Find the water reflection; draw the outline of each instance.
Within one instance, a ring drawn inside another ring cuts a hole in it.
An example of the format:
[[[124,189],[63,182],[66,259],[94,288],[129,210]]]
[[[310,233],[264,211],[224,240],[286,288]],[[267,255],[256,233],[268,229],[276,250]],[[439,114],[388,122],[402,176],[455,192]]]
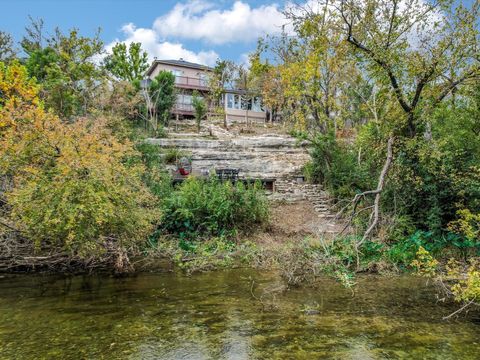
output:
[[[361,278],[355,295],[329,279],[322,280],[316,287],[299,289],[272,294],[271,289],[279,288],[279,279],[275,274],[236,270],[196,275],[190,277],[170,274],[145,274],[129,278],[119,279],[103,276],[71,278],[31,276],[7,277],[0,280],[0,359],[301,359],[331,358],[344,359],[386,359],[409,358],[436,359],[477,359],[480,334],[480,326],[475,324],[467,317],[451,322],[442,322],[441,317],[453,309],[434,303],[434,291],[420,279],[409,277],[388,278],[372,277]],[[254,292],[255,297],[271,303],[269,308],[252,297],[252,278],[256,285]],[[274,307],[277,311],[261,311]]]

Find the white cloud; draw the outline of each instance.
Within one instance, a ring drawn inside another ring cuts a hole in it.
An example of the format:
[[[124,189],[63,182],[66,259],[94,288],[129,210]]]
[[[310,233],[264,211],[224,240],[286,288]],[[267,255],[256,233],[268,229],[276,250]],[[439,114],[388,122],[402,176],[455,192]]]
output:
[[[242,1],[238,0],[228,9],[217,9],[213,3],[201,0],[191,0],[185,3],[179,3],[168,13],[157,18],[154,24],[154,28],[160,36],[200,40],[217,45],[235,42],[247,42],[254,41],[259,37],[266,34],[278,33],[287,22],[278,4],[264,5],[254,8]]]
[[[138,28],[132,23],[123,26],[124,40],[116,40],[108,45],[105,50],[110,51],[114,44],[121,41],[127,44],[138,41],[148,53],[151,61],[155,57],[162,59],[177,59],[182,58],[189,61],[213,66],[219,55],[211,49],[197,52],[188,49],[179,41],[184,40],[195,40],[213,46],[220,46],[235,43],[252,43],[265,34],[280,34],[284,25],[286,33],[293,34],[293,28],[282,12],[286,10],[301,16],[304,10],[318,12],[323,8],[318,0],[309,0],[303,1],[295,0],[283,1],[283,7],[275,3],[256,7],[251,6],[243,0],[237,0],[228,8],[219,8],[218,3],[208,0],[187,0],[183,3],[178,3],[166,14],[158,17],[151,28]],[[431,28],[424,29],[412,28],[406,35],[412,48],[418,48],[422,46],[426,39],[432,38],[435,32]],[[419,8],[425,8],[427,0],[401,0],[400,5],[400,11],[405,14],[418,12]],[[240,63],[247,63],[248,59],[246,54],[240,54]],[[441,16],[437,11],[431,14],[437,21],[441,20]],[[407,3],[416,5],[416,7],[406,7]],[[301,7],[295,6],[301,3]]]
[[[177,59],[182,58],[187,61],[208,65],[214,65],[219,56],[216,52],[212,50],[196,52],[186,49],[182,43],[166,41],[162,41],[156,31],[152,29],[142,28],[137,28],[133,23],[123,25],[122,30],[126,38],[124,41],[116,40],[106,46],[107,52],[110,52],[113,46],[119,42],[125,42],[127,45],[133,42],[141,42],[143,50],[146,50],[151,61],[155,57],[162,59]]]
[[[174,6],[172,10],[156,19],[152,28],[138,28],[132,23],[126,24],[121,29],[124,35],[124,40],[117,39],[105,47],[109,53],[113,46],[120,41],[129,44],[133,42],[140,42],[149,55],[150,61],[155,57],[162,59],[177,59],[182,58],[189,61],[213,66],[219,56],[214,50],[206,50],[195,52],[186,48],[179,40],[183,39],[198,40],[211,45],[221,45],[229,43],[248,42],[256,41],[261,35],[279,33],[287,21],[277,4],[265,5],[253,8],[248,4],[240,0],[235,1],[232,6],[226,9],[218,9],[214,2],[203,0],[188,0]],[[246,56],[242,53],[241,61],[246,62]]]

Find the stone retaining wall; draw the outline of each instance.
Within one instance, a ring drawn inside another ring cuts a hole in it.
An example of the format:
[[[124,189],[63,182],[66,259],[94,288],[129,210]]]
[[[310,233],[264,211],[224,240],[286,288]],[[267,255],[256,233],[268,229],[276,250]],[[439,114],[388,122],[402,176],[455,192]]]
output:
[[[218,168],[235,168],[240,169],[240,176],[245,178],[268,179],[285,178],[301,174],[303,166],[308,162],[309,158],[305,143],[299,143],[295,138],[273,135],[269,136],[241,136],[227,139],[183,138],[147,139],[149,143],[157,145],[162,149],[177,148],[189,152],[192,158],[192,166],[196,172],[203,172]]]

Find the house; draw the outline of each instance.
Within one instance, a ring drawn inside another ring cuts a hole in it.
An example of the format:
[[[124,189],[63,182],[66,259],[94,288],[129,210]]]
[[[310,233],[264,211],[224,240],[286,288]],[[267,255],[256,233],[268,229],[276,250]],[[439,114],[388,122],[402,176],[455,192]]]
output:
[[[182,59],[177,60],[155,60],[146,73],[147,79],[153,79],[162,71],[169,71],[175,75],[175,86],[177,90],[177,100],[173,109],[172,110],[173,116],[186,117],[193,117],[194,113],[192,102],[192,96],[194,91],[197,91],[201,95],[205,96],[209,90],[208,85],[208,77],[213,69],[203,65],[188,62]]]
[[[175,85],[177,89],[177,101],[172,111],[172,115],[178,118],[191,118],[194,114],[192,99],[193,92],[196,91],[202,96],[207,96],[209,92],[209,77],[214,69],[210,67],[198,64],[179,59],[180,60],[155,60],[147,71],[146,75],[148,79],[153,79],[158,75],[160,71],[170,71],[176,78]],[[263,108],[260,96],[250,96],[244,91],[236,89],[226,89],[223,105],[228,122],[264,122],[266,118],[266,113]]]

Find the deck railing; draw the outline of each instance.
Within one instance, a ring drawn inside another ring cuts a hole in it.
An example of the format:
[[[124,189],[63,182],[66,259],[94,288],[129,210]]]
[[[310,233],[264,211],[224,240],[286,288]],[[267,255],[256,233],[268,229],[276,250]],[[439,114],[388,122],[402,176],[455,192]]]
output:
[[[176,76],[175,83],[176,85],[181,87],[192,88],[207,89],[208,87],[208,80],[204,78],[200,78],[181,76]]]
[[[178,103],[178,101],[175,105],[174,109],[178,111],[185,112],[192,112],[194,111],[193,106],[192,104],[182,103]]]

